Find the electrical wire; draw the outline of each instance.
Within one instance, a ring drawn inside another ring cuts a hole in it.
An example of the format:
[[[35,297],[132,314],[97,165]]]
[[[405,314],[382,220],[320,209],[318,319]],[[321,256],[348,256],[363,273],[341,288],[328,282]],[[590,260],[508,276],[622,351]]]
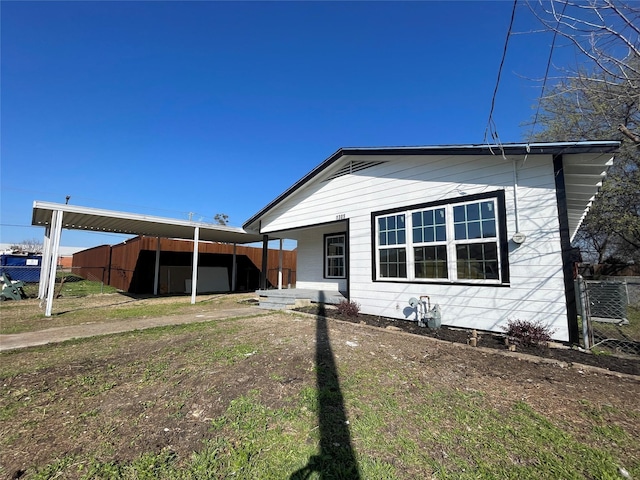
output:
[[[551,64],[553,52],[555,47],[556,40],[559,27],[568,3],[568,0],[565,0],[561,13],[558,17],[556,28],[554,30],[553,37],[551,45],[547,62],[546,68],[539,100],[538,101],[533,123],[528,139],[530,140],[533,136],[538,119],[540,110],[540,106],[545,93],[546,85]]]
[[[507,53],[509,40],[511,36],[515,15],[517,3],[518,0],[514,0],[510,21],[504,45],[501,61],[499,66],[497,78],[491,102],[491,106],[486,129],[484,135],[484,143],[488,144],[487,139],[488,134],[490,133],[492,138],[501,145],[497,132],[496,125],[493,116],[497,94],[499,87],[501,75]]]

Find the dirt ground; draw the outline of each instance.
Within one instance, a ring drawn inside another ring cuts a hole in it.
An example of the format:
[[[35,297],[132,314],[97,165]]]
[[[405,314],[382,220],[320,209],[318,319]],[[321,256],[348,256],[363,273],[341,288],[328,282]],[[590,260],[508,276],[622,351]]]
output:
[[[558,360],[570,364],[583,364],[600,368],[611,371],[635,375],[640,375],[640,356],[615,354],[593,354],[575,349],[571,349],[566,346],[559,344],[552,348],[530,346],[526,347],[518,346],[516,351],[538,357]],[[315,314],[321,313],[343,321],[365,324],[382,328],[386,328],[439,339],[454,343],[467,344],[471,333],[464,329],[450,329],[445,326],[436,330],[420,327],[414,322],[402,321],[381,317],[361,314],[350,317],[339,314],[335,308],[321,309],[314,305],[313,306],[300,308],[299,311]],[[498,334],[481,333],[477,341],[477,346],[504,351],[506,349],[503,336]]]
[[[237,320],[235,333],[222,343],[231,346],[261,339],[260,355],[244,354],[242,361],[221,367],[214,364],[208,369],[189,361],[192,355],[208,348],[202,330],[182,331],[169,336],[155,335],[137,337],[134,346],[121,336],[92,339],[92,343],[64,344],[3,354],[2,362],[9,362],[15,370],[33,364],[33,371],[0,378],[1,398],[19,400],[18,411],[3,421],[0,430],[2,441],[0,472],[6,478],[20,478],[30,473],[33,465],[43,465],[66,455],[93,452],[105,461],[128,461],[146,452],[167,449],[184,458],[200,448],[203,440],[211,436],[210,421],[224,411],[231,400],[256,389],[275,408],[304,384],[313,385],[315,381],[313,369],[316,326],[314,316],[265,312],[264,317]],[[329,337],[337,363],[346,366],[375,361],[386,362],[390,370],[400,368],[418,372],[434,389],[451,387],[482,392],[488,403],[497,408],[521,400],[553,420],[572,426],[579,432],[584,421],[579,405],[610,405],[615,412],[635,412],[629,417],[616,413],[613,422],[630,425],[639,421],[640,378],[561,364],[522,360],[521,356],[491,349],[476,349],[460,344],[436,341],[424,336],[329,319],[328,324]],[[148,381],[150,364],[162,363],[165,367],[159,378],[172,378],[171,385],[164,381]],[[98,378],[104,391],[92,393],[78,379],[91,383],[91,378]],[[39,368],[43,355],[54,355],[59,359],[44,368]],[[126,372],[126,378],[111,378],[108,372]],[[93,356],[97,344],[108,354]],[[411,384],[404,393],[410,394]]]

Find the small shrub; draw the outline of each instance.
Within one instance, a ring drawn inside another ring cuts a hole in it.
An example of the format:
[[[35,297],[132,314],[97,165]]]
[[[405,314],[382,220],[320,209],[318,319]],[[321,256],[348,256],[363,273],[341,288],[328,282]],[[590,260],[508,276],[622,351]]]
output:
[[[340,314],[349,317],[357,317],[359,313],[360,309],[360,305],[356,302],[352,301],[343,300],[337,305],[337,309]]]
[[[513,320],[509,319],[506,327],[503,327],[509,341],[519,345],[525,346],[544,345],[552,339],[551,336],[555,331],[550,329],[547,325],[542,324],[540,321],[534,322],[526,320],[515,319]]]

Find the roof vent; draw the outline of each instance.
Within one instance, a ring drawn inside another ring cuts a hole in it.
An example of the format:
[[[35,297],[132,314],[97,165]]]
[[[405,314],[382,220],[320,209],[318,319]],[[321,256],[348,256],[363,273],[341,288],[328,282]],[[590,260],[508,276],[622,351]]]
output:
[[[352,174],[384,163],[386,162],[380,161],[354,161],[350,161],[341,168],[327,178],[326,181],[328,181],[345,175]]]

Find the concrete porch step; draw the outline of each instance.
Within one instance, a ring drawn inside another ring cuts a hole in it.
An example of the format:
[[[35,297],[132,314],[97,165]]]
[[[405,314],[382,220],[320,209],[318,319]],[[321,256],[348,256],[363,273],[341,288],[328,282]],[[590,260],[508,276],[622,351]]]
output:
[[[340,292],[334,291],[327,291],[304,289],[284,289],[280,290],[259,290],[256,292],[259,296],[259,307],[266,309],[290,309],[297,308],[309,305],[313,302],[319,302],[329,304],[337,304],[346,299]]]

